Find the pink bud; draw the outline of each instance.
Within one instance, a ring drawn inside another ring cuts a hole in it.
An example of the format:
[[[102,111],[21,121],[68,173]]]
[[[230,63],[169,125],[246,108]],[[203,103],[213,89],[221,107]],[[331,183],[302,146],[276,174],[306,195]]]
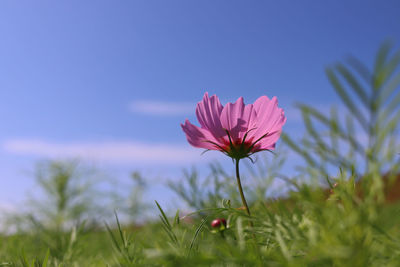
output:
[[[225,228],[226,226],[226,220],[223,218],[219,218],[214,220],[211,222],[211,227],[216,228],[220,227],[221,226],[221,222],[224,226]]]

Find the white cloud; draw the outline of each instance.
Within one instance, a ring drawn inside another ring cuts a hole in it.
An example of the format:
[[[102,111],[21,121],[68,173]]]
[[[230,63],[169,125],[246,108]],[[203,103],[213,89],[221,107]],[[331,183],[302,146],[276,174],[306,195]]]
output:
[[[4,214],[5,213],[14,213],[18,211],[17,206],[12,204],[8,202],[0,202],[0,219],[2,214],[3,216]]]
[[[132,112],[152,115],[163,116],[170,116],[183,115],[194,114],[195,109],[196,105],[195,103],[181,102],[172,102],[150,101],[141,100],[139,101],[134,101],[130,104],[129,108]]]
[[[201,160],[200,156],[202,151],[191,147],[187,144],[160,144],[137,142],[120,142],[103,142],[81,143],[77,142],[69,143],[59,143],[30,139],[14,139],[3,142],[3,149],[10,153],[26,156],[36,156],[50,158],[78,158],[83,160],[98,161],[102,162],[123,164],[140,163],[164,163],[169,164],[192,163],[196,161]]]

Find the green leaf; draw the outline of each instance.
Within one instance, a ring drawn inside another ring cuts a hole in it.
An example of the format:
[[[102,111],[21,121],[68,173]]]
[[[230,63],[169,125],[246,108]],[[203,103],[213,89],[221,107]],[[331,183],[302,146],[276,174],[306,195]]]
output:
[[[24,250],[22,249],[20,257],[20,261],[23,267],[30,267],[29,261],[28,261]]]
[[[42,267],[47,267],[48,262],[50,254],[50,250],[48,248],[44,258],[42,262]]]
[[[334,71],[328,68],[326,71],[326,73],[333,86],[335,90],[341,98],[344,103],[349,110],[357,119],[362,127],[367,131],[369,130],[369,126],[367,121],[361,112],[356,106],[354,102],[351,99],[344,88],[335,74]]]
[[[378,73],[384,68],[387,58],[392,47],[392,43],[388,41],[387,41],[383,43],[379,49],[379,50],[376,57],[374,67],[374,73]]]
[[[394,111],[399,108],[400,104],[400,90],[394,97],[392,101],[388,104],[386,108],[383,112],[381,116],[378,118],[382,121],[385,121],[389,119]]]
[[[175,215],[174,219],[173,226],[175,226],[180,224],[179,209],[178,209]]]
[[[346,141],[348,141],[359,153],[363,155],[365,152],[362,146],[354,137],[354,135],[349,135],[339,124],[337,118],[333,117],[329,119],[324,115],[317,110],[311,107],[306,105],[299,104],[297,105],[300,109],[305,110],[316,119],[327,126],[330,127],[330,132],[334,132]]]
[[[391,59],[387,60],[386,64],[386,60],[389,51],[387,51],[387,54],[381,56],[385,56],[385,61],[381,67],[380,65],[380,69],[375,70],[374,89],[377,90],[381,88],[393,74],[396,69],[400,63],[400,50],[398,50]]]
[[[367,66],[357,59],[357,58],[350,56],[347,61],[352,68],[356,71],[358,72],[359,76],[363,78],[365,83],[369,85],[371,84],[372,80],[372,75],[370,71]]]
[[[156,204],[161,214],[163,219],[170,229],[171,228],[172,228],[170,224],[166,215],[161,207],[157,201],[155,201]]]
[[[168,235],[170,237],[171,241],[177,245],[179,244],[178,240],[175,234],[172,229],[172,227],[165,213],[157,201],[155,201],[156,204],[160,212],[161,213],[160,218],[162,222],[162,225],[165,231]]]
[[[197,239],[199,234],[203,228],[206,222],[207,222],[207,218],[210,216],[208,216],[202,220],[200,224],[196,229],[195,233],[192,239],[189,247],[188,256],[189,256],[193,248],[194,244]]]
[[[283,133],[282,133],[281,137],[284,142],[296,152],[304,157],[308,164],[312,165],[316,165],[316,163],[314,159],[306,152],[299,147],[301,146],[296,145],[296,144],[287,134]]]
[[[380,105],[381,105],[387,102],[388,98],[391,96],[395,89],[397,89],[400,85],[400,72],[399,72],[383,87],[379,95],[379,97]]]
[[[107,223],[105,223],[105,225],[109,234],[113,244],[118,251],[121,252],[122,252],[122,251],[116,238],[111,229]]]
[[[276,241],[277,241],[280,247],[281,251],[283,255],[287,260],[291,260],[291,256],[288,248],[280,232],[276,226],[275,235]]]
[[[339,63],[340,64],[337,64],[336,68],[338,71],[345,79],[350,86],[359,97],[360,98],[362,103],[368,108],[370,107],[370,99],[369,99],[367,94],[355,77],[344,65]]]
[[[320,136],[315,129],[311,120],[308,112],[307,109],[302,109],[303,120],[305,124],[306,128],[306,129],[308,132],[315,140],[320,149],[321,149],[324,151],[326,151],[327,147],[326,149],[327,146],[324,142],[320,137]]]

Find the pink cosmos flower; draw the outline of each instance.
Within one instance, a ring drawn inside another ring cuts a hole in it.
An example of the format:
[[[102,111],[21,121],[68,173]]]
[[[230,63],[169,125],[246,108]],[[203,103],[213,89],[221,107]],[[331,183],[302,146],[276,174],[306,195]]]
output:
[[[261,96],[252,104],[245,105],[241,96],[235,103],[229,103],[223,107],[216,95],[210,97],[206,92],[202,100],[197,104],[196,115],[201,127],[193,125],[186,119],[185,123],[181,124],[182,128],[186,135],[188,141],[192,146],[209,150],[217,150],[222,152],[234,159],[238,160],[242,158],[248,157],[254,153],[265,150],[273,150],[277,141],[281,135],[282,127],[286,121],[283,109],[278,107],[277,97],[270,99],[266,96]]]

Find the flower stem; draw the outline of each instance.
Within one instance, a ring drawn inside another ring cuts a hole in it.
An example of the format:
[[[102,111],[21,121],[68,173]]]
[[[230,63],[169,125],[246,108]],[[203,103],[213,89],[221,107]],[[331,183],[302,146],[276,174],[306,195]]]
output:
[[[244,195],[241,183],[239,169],[239,159],[236,159],[235,164],[236,162],[236,176],[239,190],[242,202],[244,206],[249,217],[251,216],[250,210],[248,206],[247,202]],[[254,243],[254,247],[259,257],[260,259],[261,257],[261,256],[258,245],[256,236],[253,232],[252,235],[252,236]],[[249,223],[250,228],[252,228],[254,227],[253,223],[250,218]]]
[[[243,204],[246,209],[247,214],[250,216],[251,216],[251,214],[246,200],[244,195],[241,183],[239,169],[239,160],[241,159],[237,159],[235,160],[236,166],[236,174],[237,182],[241,198]]]

